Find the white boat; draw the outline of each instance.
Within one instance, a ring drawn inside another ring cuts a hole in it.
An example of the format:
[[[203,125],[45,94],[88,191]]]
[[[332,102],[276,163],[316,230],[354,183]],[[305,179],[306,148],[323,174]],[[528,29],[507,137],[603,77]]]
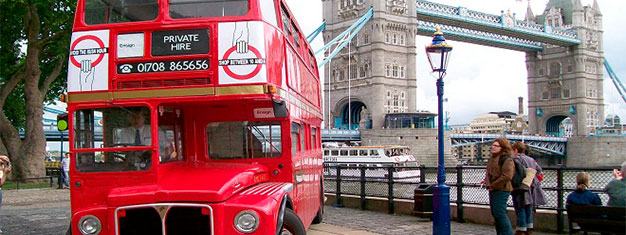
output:
[[[414,156],[408,153],[410,149],[406,146],[358,146],[354,147],[327,147],[323,148],[323,157],[324,163],[329,166],[324,168],[325,177],[335,177],[337,170],[336,166],[342,166],[341,175],[342,178],[361,178],[361,172],[359,167],[366,167],[365,177],[369,179],[387,179],[388,175],[388,168],[385,167],[393,166],[393,175],[394,181],[414,181],[419,179],[420,172],[417,168],[417,163]]]

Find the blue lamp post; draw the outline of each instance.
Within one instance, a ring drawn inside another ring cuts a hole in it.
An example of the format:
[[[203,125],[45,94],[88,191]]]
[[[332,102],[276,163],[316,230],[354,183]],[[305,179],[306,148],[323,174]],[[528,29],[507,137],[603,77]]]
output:
[[[446,43],[443,35],[438,26],[433,37],[432,43],[426,47],[426,53],[433,73],[438,73],[437,85],[438,105],[438,161],[437,184],[434,188],[433,195],[433,207],[434,211],[433,220],[433,234],[437,235],[450,234],[450,222],[449,187],[445,185],[444,143],[444,131],[443,102],[444,86],[443,77],[445,76],[450,54],[452,47]]]

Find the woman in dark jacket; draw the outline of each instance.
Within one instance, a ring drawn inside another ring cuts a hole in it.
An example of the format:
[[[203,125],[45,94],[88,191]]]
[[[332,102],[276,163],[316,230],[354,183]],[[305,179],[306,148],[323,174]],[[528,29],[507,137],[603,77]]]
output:
[[[566,204],[585,205],[602,205],[602,201],[597,194],[587,190],[589,187],[590,177],[588,173],[584,172],[579,172],[576,177],[577,186],[576,191],[569,194],[566,200]]]
[[[512,235],[513,233],[512,226],[507,214],[507,202],[513,188],[511,182],[514,172],[514,165],[513,160],[511,157],[511,146],[508,140],[502,137],[499,137],[492,143],[491,152],[492,153],[487,165],[486,176],[483,182],[489,190],[489,200],[491,212],[495,222],[496,228],[497,235]],[[500,160],[506,158],[503,162]]]
[[[526,170],[526,177],[519,188],[515,188],[512,193],[514,207],[516,215],[516,234],[521,234],[530,235],[534,226],[533,208],[536,206],[545,204],[544,195],[539,182],[538,175],[542,174],[542,169],[535,160],[527,155],[527,148],[525,144],[521,142],[515,142],[512,147],[513,154],[518,162],[523,165]]]

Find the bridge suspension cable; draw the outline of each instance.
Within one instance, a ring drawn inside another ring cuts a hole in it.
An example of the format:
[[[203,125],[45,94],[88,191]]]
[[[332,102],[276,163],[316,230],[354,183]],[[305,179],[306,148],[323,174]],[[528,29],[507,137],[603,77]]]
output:
[[[324,20],[320,26],[310,34],[306,37],[307,41],[310,43],[325,29],[326,25],[326,21]]]
[[[626,90],[624,86],[619,79],[609,64],[607,59],[605,57],[604,60],[604,65],[614,85],[618,91],[622,98],[625,103],[626,103]]]
[[[320,49],[315,52],[316,55],[320,53],[330,49],[332,45],[336,45],[328,55],[322,62],[318,64],[318,67],[322,67],[324,65],[339,53],[372,17],[373,15],[373,7],[371,7],[366,13],[347,29],[332,40]],[[308,36],[316,35],[311,38],[307,37],[307,40],[311,41],[314,40],[318,33],[315,32]],[[326,23],[323,23],[324,28]]]

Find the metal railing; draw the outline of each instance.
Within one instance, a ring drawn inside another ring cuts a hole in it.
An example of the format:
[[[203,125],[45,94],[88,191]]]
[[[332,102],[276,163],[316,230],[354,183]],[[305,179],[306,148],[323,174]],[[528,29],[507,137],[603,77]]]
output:
[[[49,182],[49,187],[54,187],[56,181],[57,187],[59,189],[63,188],[62,172],[60,168],[52,168],[46,170],[46,175],[48,175],[44,177],[22,178],[6,179],[4,186],[8,186],[7,189],[12,189],[19,190],[21,185],[24,189],[24,185],[30,185],[34,184],[37,186],[31,187],[25,187],[28,188],[41,188],[44,182]],[[15,185],[15,188],[14,188],[9,185]]]
[[[15,190],[19,190],[21,184],[24,189],[23,185],[27,185],[38,184],[43,184],[43,182],[49,183],[49,187],[54,187],[55,178],[58,178],[55,176],[50,176],[42,177],[24,178],[8,179],[6,180],[4,185],[6,186],[11,185],[15,185]],[[9,189],[13,189],[12,187]],[[26,188],[30,188],[32,187],[28,187]],[[40,188],[42,187],[38,187],[36,188]]]
[[[326,193],[334,193],[336,197],[335,205],[343,206],[342,195],[348,195],[359,196],[361,201],[361,208],[365,209],[365,202],[367,197],[387,198],[389,213],[394,213],[393,199],[413,199],[415,186],[421,183],[437,184],[437,167],[428,167],[424,166],[416,167],[377,167],[372,164],[368,166],[353,164],[340,165],[326,162],[324,166],[325,188]],[[563,233],[565,204],[566,198],[569,193],[575,191],[576,185],[575,177],[577,173],[584,171],[589,173],[591,177],[590,191],[597,192],[605,205],[608,200],[608,195],[602,191],[604,186],[613,179],[612,168],[582,168],[560,167],[544,167],[543,172],[544,176],[541,186],[544,191],[546,201],[546,205],[541,205],[536,208],[556,211],[557,230]],[[446,183],[450,188],[450,201],[457,204],[458,222],[463,222],[463,204],[489,205],[488,190],[481,188],[480,183],[485,178],[486,166],[464,166],[460,165],[455,167],[446,167]],[[412,178],[396,178],[393,173],[400,170],[419,170],[419,176]],[[512,206],[512,201],[510,197],[507,205]]]

